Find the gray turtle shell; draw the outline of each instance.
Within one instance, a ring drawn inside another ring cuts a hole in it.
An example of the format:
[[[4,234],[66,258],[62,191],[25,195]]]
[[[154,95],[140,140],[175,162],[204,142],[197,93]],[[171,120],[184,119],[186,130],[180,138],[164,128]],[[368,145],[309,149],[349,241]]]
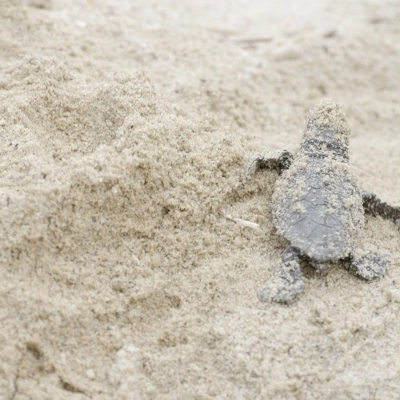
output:
[[[361,194],[358,190],[353,177],[349,171],[347,163],[339,162],[329,157],[313,157],[301,154],[301,157],[296,158],[290,168],[282,173],[278,179],[273,197],[273,217],[274,223],[280,234],[286,238],[292,246],[319,263],[348,257],[357,244],[364,222],[364,218]]]

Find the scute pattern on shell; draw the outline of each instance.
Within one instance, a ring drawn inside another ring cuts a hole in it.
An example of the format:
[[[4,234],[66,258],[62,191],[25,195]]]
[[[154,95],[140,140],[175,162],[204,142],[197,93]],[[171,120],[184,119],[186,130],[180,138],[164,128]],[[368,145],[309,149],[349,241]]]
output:
[[[347,257],[356,247],[364,222],[362,199],[347,164],[337,162],[333,160],[304,157],[296,160],[289,170],[285,171],[277,181],[273,201],[273,214],[274,222],[279,232],[296,248],[317,262],[324,262]]]

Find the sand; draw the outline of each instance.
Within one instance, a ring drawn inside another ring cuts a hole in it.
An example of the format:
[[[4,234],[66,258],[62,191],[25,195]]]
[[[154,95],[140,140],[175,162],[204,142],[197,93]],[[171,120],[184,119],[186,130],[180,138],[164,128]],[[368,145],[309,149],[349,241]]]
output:
[[[350,162],[360,186],[378,194],[383,200],[400,206],[400,88],[400,7],[397,1],[300,1],[276,2],[164,0],[111,1],[1,0],[0,14],[0,180],[0,399],[398,399],[400,391],[400,227],[379,218],[366,217],[365,242],[391,254],[392,264],[385,278],[367,284],[338,265],[320,274],[306,267],[306,292],[290,305],[261,303],[256,295],[278,271],[280,256],[287,246],[272,224],[271,203],[276,171],[259,172],[244,188],[239,184],[252,153],[298,148],[307,111],[326,95],[342,105],[352,130],[350,138]],[[259,224],[260,230],[233,222],[233,217]]]

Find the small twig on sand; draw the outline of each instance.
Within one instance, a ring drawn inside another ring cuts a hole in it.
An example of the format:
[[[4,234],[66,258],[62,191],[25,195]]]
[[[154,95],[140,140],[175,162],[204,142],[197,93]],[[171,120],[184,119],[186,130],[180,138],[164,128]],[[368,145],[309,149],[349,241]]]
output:
[[[270,42],[274,39],[271,37],[261,37],[257,38],[250,38],[234,39],[235,42],[247,44],[251,44],[264,43]]]
[[[247,227],[251,228],[255,230],[261,230],[260,225],[256,223],[249,221],[237,218],[233,218],[230,214],[226,214],[225,217],[225,218],[229,220]]]

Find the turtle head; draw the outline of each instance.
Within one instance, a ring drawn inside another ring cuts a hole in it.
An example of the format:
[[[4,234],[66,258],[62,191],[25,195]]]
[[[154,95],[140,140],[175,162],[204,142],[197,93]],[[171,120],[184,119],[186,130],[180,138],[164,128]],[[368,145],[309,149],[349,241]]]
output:
[[[303,154],[319,157],[331,157],[337,161],[348,162],[349,158],[348,151],[348,144],[350,129],[344,112],[338,105],[329,99],[323,99],[315,108],[310,111],[308,115],[306,127],[300,149]]]

